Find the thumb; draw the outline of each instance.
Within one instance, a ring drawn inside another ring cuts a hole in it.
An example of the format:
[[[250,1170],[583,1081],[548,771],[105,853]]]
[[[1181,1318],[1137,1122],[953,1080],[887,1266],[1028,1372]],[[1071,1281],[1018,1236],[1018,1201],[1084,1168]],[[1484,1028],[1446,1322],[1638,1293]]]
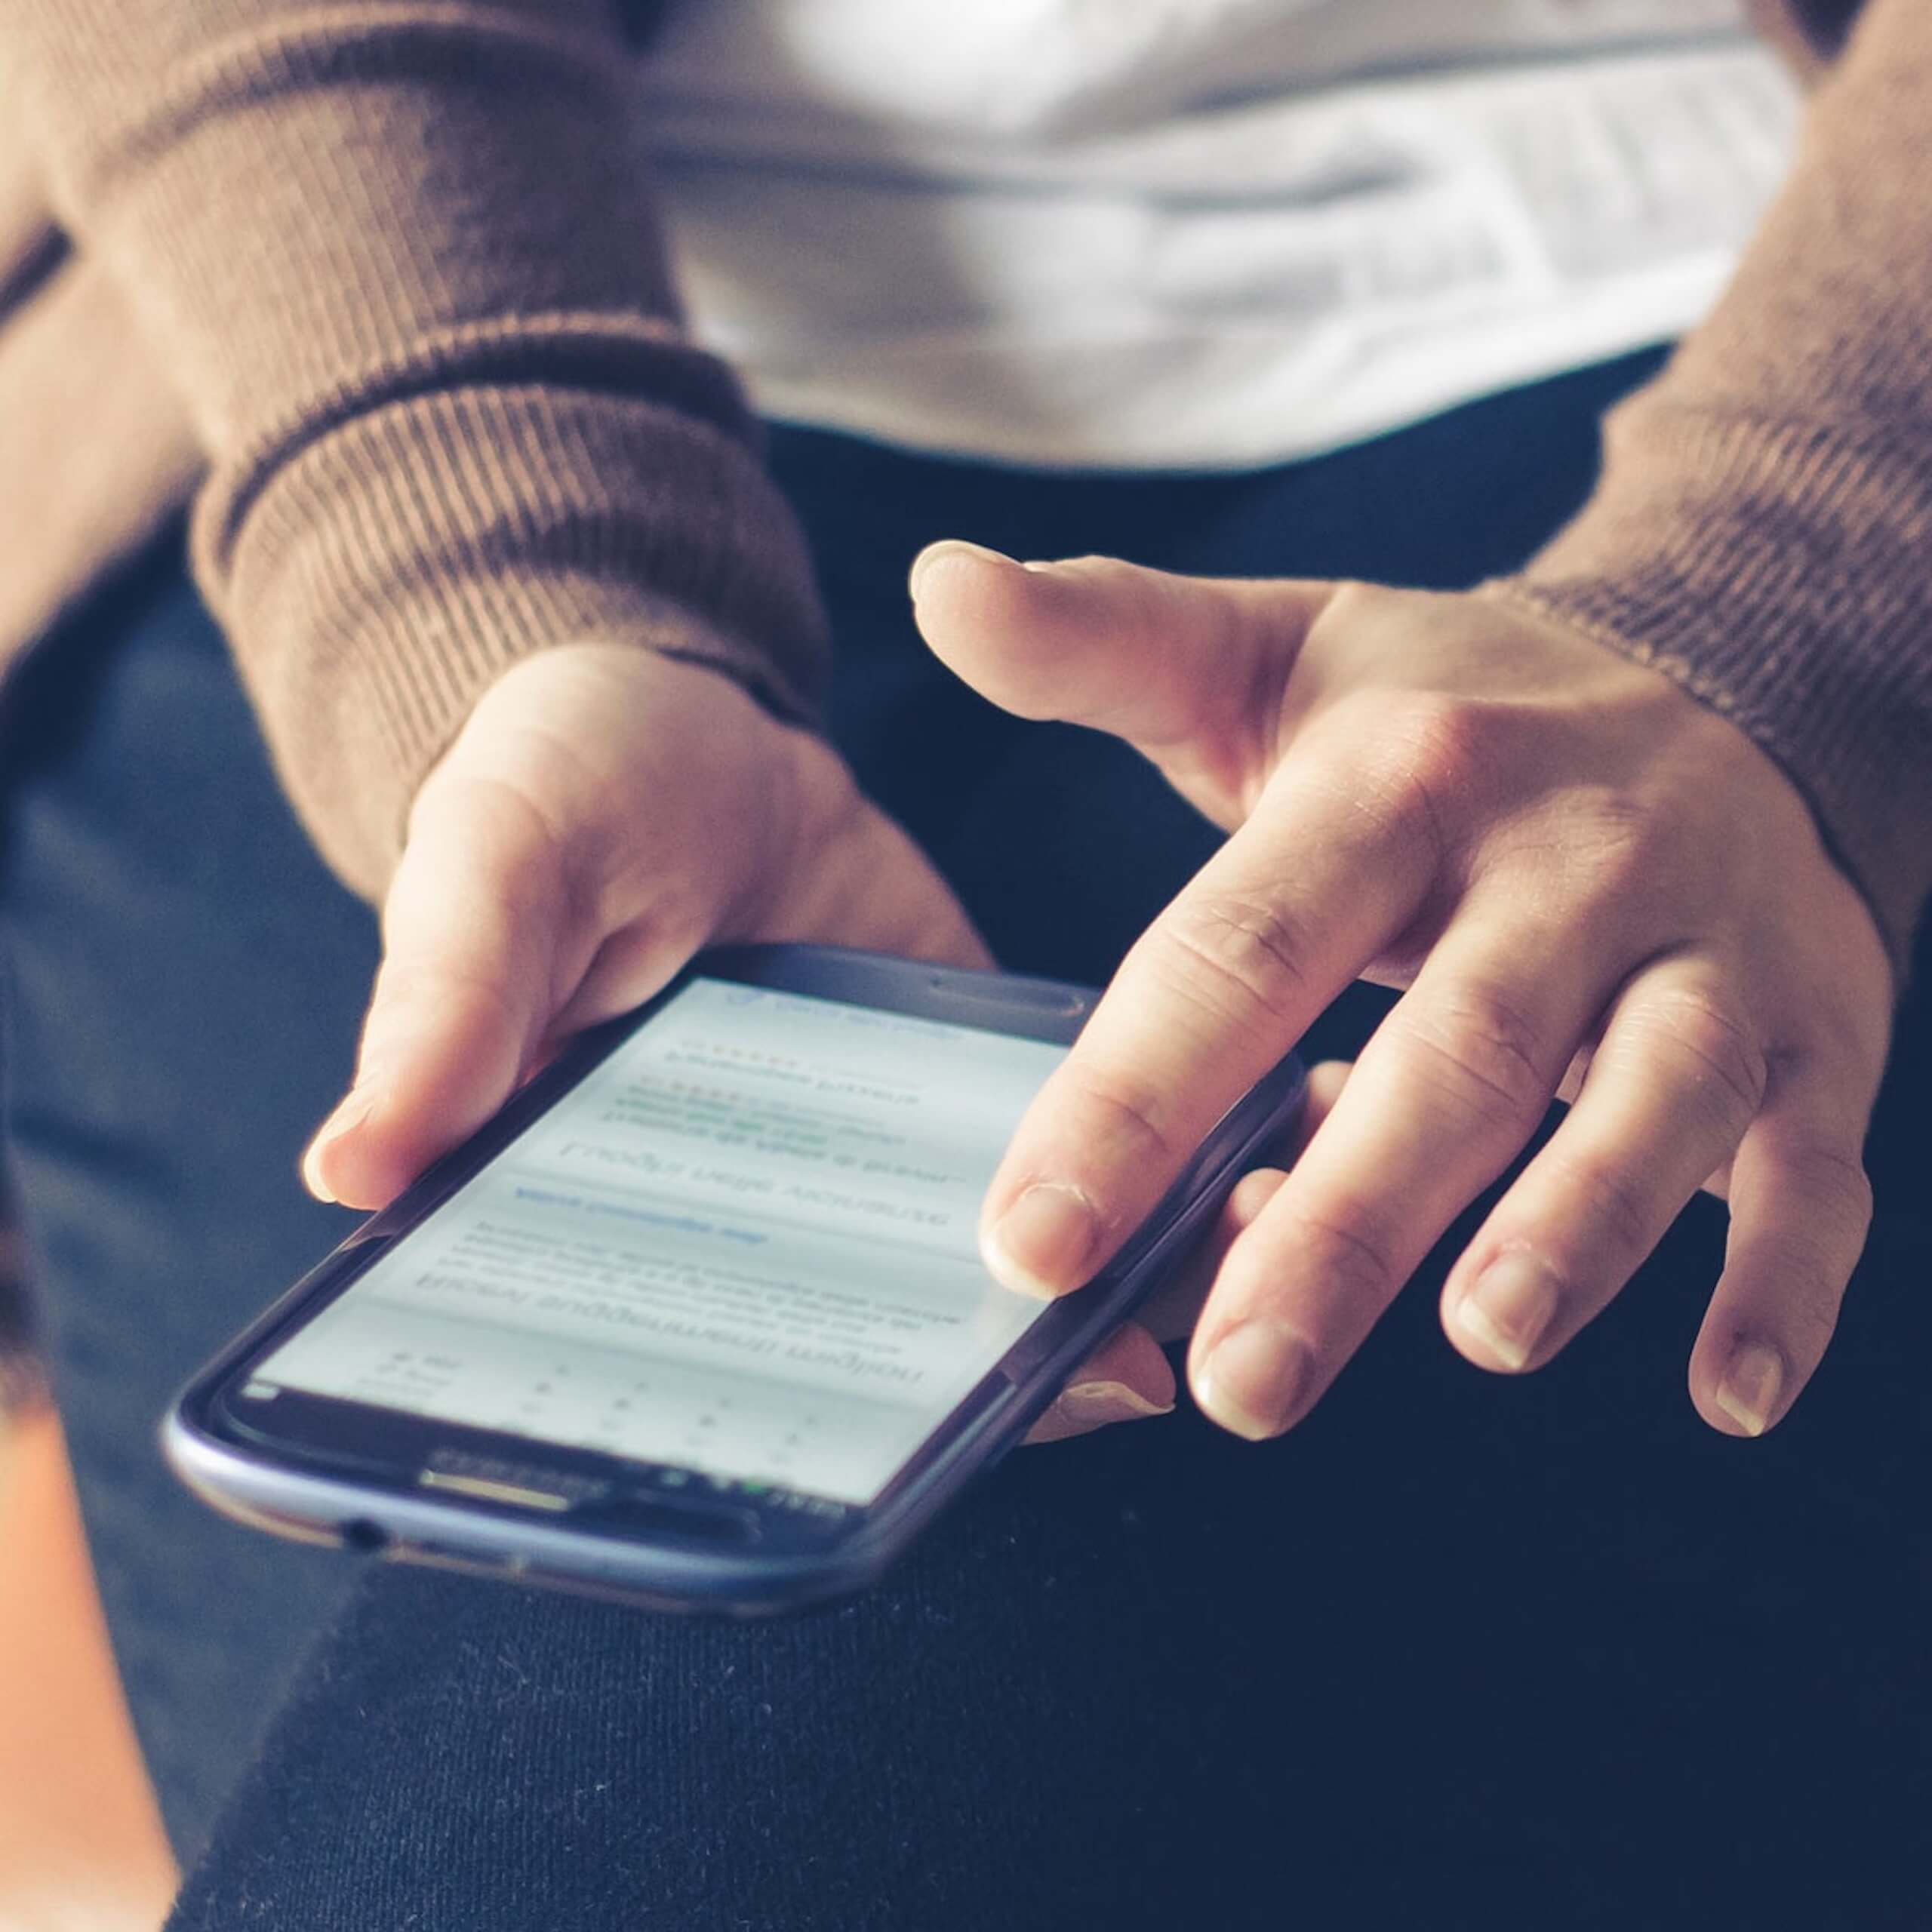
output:
[[[1025,718],[1056,719],[1108,731],[1151,754],[1237,737],[1278,710],[1276,701],[1308,628],[1333,594],[1333,586],[1315,581],[1187,577],[1102,557],[1025,565],[978,546],[954,540],[931,544],[915,560],[909,578],[916,620],[930,648],[961,678],[998,706]]]
[[[427,1164],[478,1127],[504,1102],[534,1062],[555,1005],[558,986],[580,975],[584,962],[576,956],[592,936],[575,931],[556,854],[543,827],[508,789],[462,784],[423,792],[383,908],[384,956],[371,996],[352,1088],[312,1140],[302,1164],[306,1183],[318,1196],[366,1210],[384,1206]]]

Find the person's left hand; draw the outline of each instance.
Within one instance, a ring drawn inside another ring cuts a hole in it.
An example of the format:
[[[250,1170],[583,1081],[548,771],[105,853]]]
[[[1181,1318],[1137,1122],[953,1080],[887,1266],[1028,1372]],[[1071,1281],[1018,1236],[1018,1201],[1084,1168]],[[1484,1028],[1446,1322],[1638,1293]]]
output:
[[[1305,1415],[1451,1222],[1519,1154],[1556,1096],[1575,1103],[1452,1267],[1442,1294],[1444,1328],[1470,1361],[1498,1372],[1542,1366],[1607,1304],[1701,1184],[1729,1198],[1728,1253],[1690,1364],[1693,1401],[1715,1429],[1753,1436],[1780,1420],[1822,1358],[1869,1217],[1861,1143],[1887,1051],[1894,985],[1875,920],[1829,856],[1795,786],[1741,731],[1655,672],[1506,600],[1304,582],[1186,580],[1102,558],[1026,567],[968,545],[933,547],[913,567],[915,608],[929,644],[967,681],[1011,711],[1096,726],[1124,737],[1232,837],[1132,949],[1075,1047],[1028,1112],[987,1195],[981,1235],[988,1266],[1011,1286],[1050,1295],[1081,1285],[1145,1216],[1211,1125],[1358,975],[1408,988],[1346,1079],[1323,1074],[1312,1137],[1291,1171],[1244,1182],[1199,1271],[1214,1278],[1190,1355],[1192,1388],[1209,1415],[1243,1435],[1271,1436]],[[1088,1363],[1048,1432],[1155,1411],[1172,1395],[1154,1313]]]
[[[983,943],[949,889],[905,832],[863,795],[844,761],[818,735],[780,721],[728,677],[629,641],[584,640],[539,651],[492,685],[419,791],[383,912],[383,956],[365,1021],[354,1085],[309,1146],[303,1173],[318,1196],[368,1210],[383,1207],[427,1164],[478,1127],[574,1032],[634,1006],[658,991],[702,945],[743,939],[823,940],[973,967],[989,964]]]

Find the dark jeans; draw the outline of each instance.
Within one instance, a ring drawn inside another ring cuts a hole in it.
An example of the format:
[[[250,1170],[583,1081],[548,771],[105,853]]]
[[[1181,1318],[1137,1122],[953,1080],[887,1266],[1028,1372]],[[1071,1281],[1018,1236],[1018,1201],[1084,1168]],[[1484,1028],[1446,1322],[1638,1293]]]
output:
[[[11,964],[10,1145],[94,1548],[136,1719],[190,1876],[177,1922],[193,1927],[909,1928],[1161,1926],[1923,1926],[1932,1910],[1921,1847],[1932,1761],[1926,1273],[1932,1240],[1906,1137],[1925,1117],[1924,1043],[1903,1051],[1874,1146],[1881,1214],[1837,1349],[1790,1423],[1762,1444],[1720,1439],[1690,1413],[1682,1367],[1722,1245],[1720,1211],[1695,1205],[1619,1305],[1549,1371],[1519,1383],[1481,1377],[1441,1340],[1428,1269],[1309,1424],[1258,1449],[1179,1417],[1011,1459],[876,1592],[839,1609],[755,1626],[678,1621],[285,1547],[224,1524],[175,1490],[152,1449],[152,1423],[179,1380],[343,1229],[297,1189],[294,1157],[343,1077],[375,949],[371,918],[326,878],[281,805],[219,645],[170,553],[100,601],[21,679],[11,711],[10,838],[0,903]],[[1182,570],[1352,575],[1455,586],[1519,561],[1586,488],[1598,412],[1643,370],[1636,360],[1487,403],[1360,450],[1280,472],[1219,479],[1062,479],[898,456],[823,434],[778,432],[773,458],[812,531],[841,639],[833,728],[869,785],[931,848],[1003,956],[1024,968],[1096,979],[1212,845],[1211,835],[1111,741],[1003,719],[934,668],[910,632],[903,571],[921,542],[958,534],[1029,555],[1106,549]],[[1383,1004],[1358,992],[1321,1023],[1316,1051],[1349,1050]]]

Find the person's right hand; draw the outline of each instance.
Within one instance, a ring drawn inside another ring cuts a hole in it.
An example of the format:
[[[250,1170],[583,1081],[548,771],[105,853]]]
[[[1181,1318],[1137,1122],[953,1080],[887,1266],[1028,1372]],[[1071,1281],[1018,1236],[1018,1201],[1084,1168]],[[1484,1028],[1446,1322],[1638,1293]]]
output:
[[[1894,983],[1875,920],[1831,856],[1795,785],[1740,728],[1662,674],[1510,599],[1312,582],[1185,579],[1099,558],[1026,566],[964,545],[941,545],[915,566],[915,608],[928,642],[967,681],[1008,710],[1106,729],[1135,746],[1232,835],[1134,946],[1075,1044],[1029,1109],[988,1192],[981,1232],[988,1266],[1011,1286],[1048,1295],[1078,1288],[1143,1219],[1212,1124],[1358,974],[1405,988],[1284,1180],[1250,1183],[1193,1336],[1190,1380],[1204,1410],[1241,1435],[1274,1435],[1306,1415],[1436,1241],[1521,1150],[1558,1091],[1575,1104],[1490,1212],[1444,1284],[1444,1326],[1472,1362],[1506,1373],[1546,1364],[1608,1305],[1700,1183],[1727,1194],[1728,1252],[1689,1367],[1693,1400],[1715,1428],[1755,1435],[1780,1420],[1822,1358],[1869,1218],[1860,1146],[1885,1060]]]
[[[841,759],[820,738],[778,721],[724,675],[632,645],[587,643],[554,647],[516,666],[489,689],[419,792],[383,913],[384,955],[366,1019],[353,1086],[309,1146],[303,1174],[317,1195],[366,1209],[383,1206],[429,1162],[481,1125],[568,1034],[638,1004],[662,986],[699,947],[715,939],[796,939],[838,943],[970,966],[989,964],[983,946],[951,894],[906,834],[863,798]]]

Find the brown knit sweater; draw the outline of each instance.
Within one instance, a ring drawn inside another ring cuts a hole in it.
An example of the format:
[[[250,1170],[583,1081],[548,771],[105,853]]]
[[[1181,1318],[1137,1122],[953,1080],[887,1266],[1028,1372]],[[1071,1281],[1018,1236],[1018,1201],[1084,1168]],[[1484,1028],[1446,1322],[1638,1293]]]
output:
[[[193,532],[198,578],[229,634],[289,791],[325,854],[352,886],[376,893],[392,867],[413,791],[488,683],[524,654],[573,637],[623,637],[724,666],[787,715],[808,715],[825,654],[822,625],[796,527],[761,472],[732,378],[681,340],[663,260],[646,221],[618,25],[603,0],[20,0],[0,17],[0,97],[25,103],[24,134],[0,128],[0,646],[40,622],[156,522],[206,459]],[[1846,46],[1847,0],[1767,0],[1774,29],[1816,63],[1837,56],[1816,96],[1801,162],[1728,295],[1660,380],[1614,417],[1602,486],[1578,520],[1518,578],[1495,587],[1660,668],[1747,731],[1798,783],[1902,964],[1932,878],[1932,10],[1921,0],[1869,0]],[[80,249],[60,255],[32,189],[38,177]]]

